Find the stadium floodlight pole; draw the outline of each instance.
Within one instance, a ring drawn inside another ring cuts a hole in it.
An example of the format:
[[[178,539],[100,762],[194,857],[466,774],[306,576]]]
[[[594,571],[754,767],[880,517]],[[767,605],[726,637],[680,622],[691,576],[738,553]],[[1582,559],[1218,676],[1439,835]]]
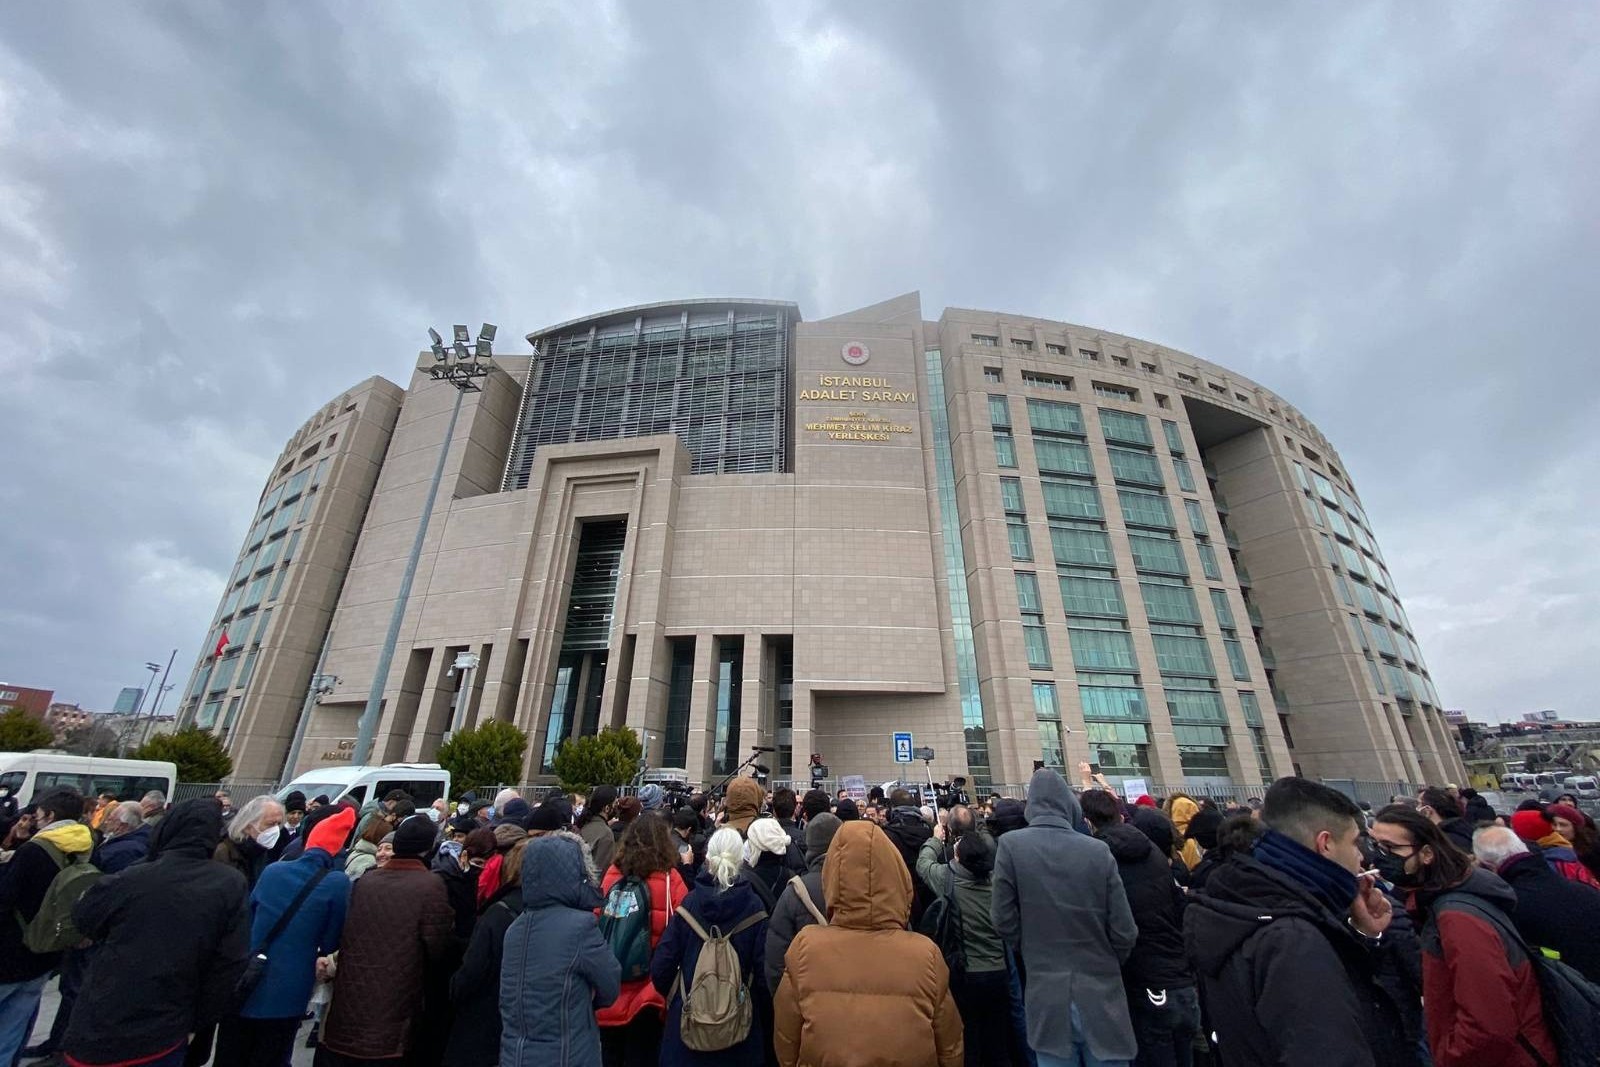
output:
[[[470,330],[464,325],[453,326],[453,344],[447,348],[438,332],[429,327],[431,347],[436,363],[429,368],[431,380],[449,382],[457,391],[451,416],[441,443],[434,473],[424,501],[415,537],[397,594],[387,633],[376,665],[371,688],[358,725],[358,734],[352,754],[352,765],[365,765],[369,761],[381,710],[383,695],[438,490],[441,483],[464,393],[481,390],[476,380],[489,376],[496,326],[484,322],[476,342],[469,352]]]

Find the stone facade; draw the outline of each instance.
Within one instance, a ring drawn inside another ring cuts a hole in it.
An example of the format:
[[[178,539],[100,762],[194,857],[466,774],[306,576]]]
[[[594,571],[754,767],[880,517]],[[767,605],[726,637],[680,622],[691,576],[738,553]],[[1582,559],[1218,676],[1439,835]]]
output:
[[[1461,778],[1453,742],[1380,558],[1333,447],[1286,401],[1222,368],[1156,345],[1067,324],[953,308],[927,322],[914,294],[833,318],[803,323],[792,304],[781,472],[694,474],[682,433],[538,445],[523,488],[503,490],[540,357],[501,358],[480,392],[465,394],[388,680],[371,761],[429,760],[454,721],[512,720],[531,735],[525,780],[539,780],[545,755],[564,737],[597,725],[626,725],[645,735],[650,766],[680,765],[694,781],[711,781],[762,746],[778,780],[797,775],[817,752],[833,772],[877,782],[924,773],[893,761],[891,734],[904,730],[935,751],[935,777],[972,772],[998,785],[1025,782],[1037,759],[1124,761],[1115,774],[1173,786],[1253,788],[1284,772],[1401,783]],[[183,712],[224,729],[243,778],[347,761],[456,392],[429,380],[425,353],[406,391],[374,378],[331,406],[364,430],[359,442],[346,432],[326,486],[340,497],[294,527],[306,535],[248,686],[212,692],[210,650],[241,609],[219,612]],[[1110,548],[1085,571],[1051,549],[1066,522],[1048,511],[1063,479],[1040,469],[1050,433],[1030,426],[1029,399],[1075,405],[1081,422],[1060,439],[1093,465],[1070,476],[1099,494],[1101,516],[1076,523]],[[578,662],[564,638],[574,574],[596,523],[626,523],[606,645]],[[1074,618],[1058,579],[1079,573],[1121,593],[1121,617]],[[684,329],[716,301],[605,312],[595,323],[657,323],[683,309]],[[1182,586],[1198,614],[1178,625],[1150,621],[1145,599]],[[1079,694],[1102,683],[1130,694],[1120,726]],[[1164,495],[1174,520],[1152,531],[1118,499],[1145,500]],[[299,722],[323,641],[331,687]],[[263,497],[301,468],[305,429],[291,443]],[[1148,426],[1151,441],[1130,446],[1109,441],[1111,420]],[[1346,547],[1355,553],[1374,612],[1352,599]],[[479,656],[465,694],[451,665],[463,650]],[[1010,432],[994,423],[991,398],[1007,398]],[[284,768],[297,722],[305,734],[293,766]],[[1164,553],[1166,578],[1151,576],[1150,550]],[[1352,536],[1327,541],[1331,511]],[[1105,663],[1074,655],[1110,643]]]

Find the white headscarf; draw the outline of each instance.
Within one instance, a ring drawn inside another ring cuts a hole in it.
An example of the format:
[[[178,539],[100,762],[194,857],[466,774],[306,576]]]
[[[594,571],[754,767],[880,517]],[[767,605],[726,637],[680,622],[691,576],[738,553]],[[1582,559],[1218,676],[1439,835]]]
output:
[[[791,838],[775,818],[765,817],[753,820],[747,831],[744,856],[746,864],[753,867],[763,852],[784,856],[791,843]]]

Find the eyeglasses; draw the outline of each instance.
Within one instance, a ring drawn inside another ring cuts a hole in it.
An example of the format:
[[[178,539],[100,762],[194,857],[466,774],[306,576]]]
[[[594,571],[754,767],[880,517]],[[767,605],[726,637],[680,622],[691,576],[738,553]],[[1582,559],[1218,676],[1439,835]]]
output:
[[[1387,855],[1406,858],[1417,850],[1418,846],[1414,845],[1395,845],[1376,838],[1372,838],[1372,845],[1375,851]]]

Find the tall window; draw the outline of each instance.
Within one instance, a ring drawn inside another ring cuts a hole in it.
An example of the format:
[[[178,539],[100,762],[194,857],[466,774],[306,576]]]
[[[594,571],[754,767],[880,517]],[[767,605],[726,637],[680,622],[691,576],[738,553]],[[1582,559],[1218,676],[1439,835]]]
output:
[[[1036,576],[1028,572],[1017,572],[1015,576],[1019,606],[1023,625],[1025,644],[1030,669],[1050,669],[1051,662],[1041,596]]]
[[[1060,714],[1055,684],[1045,682],[1034,682],[1032,686],[1036,717],[1041,743],[1041,758],[1045,766],[1064,771],[1065,761]]]
[[[741,761],[738,756],[741,706],[743,638],[738,637],[718,638],[718,657],[715,692],[713,773],[719,775],[731,774]]]
[[[688,735],[692,698],[695,638],[691,637],[669,638],[672,651],[663,757],[664,767],[686,768],[688,761]]]
[[[1000,479],[1003,506],[1005,512],[1009,545],[1013,561],[1031,561],[1033,557],[1030,536],[1022,496],[1020,479],[1012,477],[1004,477]]]

